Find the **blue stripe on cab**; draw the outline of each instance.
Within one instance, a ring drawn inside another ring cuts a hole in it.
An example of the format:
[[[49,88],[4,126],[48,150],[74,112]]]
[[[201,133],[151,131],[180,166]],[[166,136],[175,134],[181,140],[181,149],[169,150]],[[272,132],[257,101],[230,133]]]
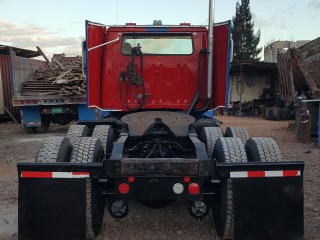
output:
[[[166,27],[147,27],[146,30],[146,32],[167,32],[170,30]]]

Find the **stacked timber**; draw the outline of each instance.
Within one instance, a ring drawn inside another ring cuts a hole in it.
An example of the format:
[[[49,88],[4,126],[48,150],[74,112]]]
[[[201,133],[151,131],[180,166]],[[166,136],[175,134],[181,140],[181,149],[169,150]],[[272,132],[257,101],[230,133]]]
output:
[[[55,54],[50,62],[47,67],[37,69],[24,84],[22,91],[22,96],[49,95],[61,95],[66,96],[86,94],[86,82],[84,77],[82,73],[82,64],[81,57],[65,57],[64,54]]]

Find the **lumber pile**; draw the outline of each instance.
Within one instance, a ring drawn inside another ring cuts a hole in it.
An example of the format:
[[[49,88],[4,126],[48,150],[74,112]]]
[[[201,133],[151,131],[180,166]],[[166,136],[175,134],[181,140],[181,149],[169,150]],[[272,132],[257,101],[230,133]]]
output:
[[[24,84],[22,91],[22,96],[49,95],[60,95],[64,96],[79,95],[86,93],[86,82],[84,77],[82,73],[82,64],[81,57],[65,57],[64,54],[54,54],[50,62],[47,67],[37,69]]]

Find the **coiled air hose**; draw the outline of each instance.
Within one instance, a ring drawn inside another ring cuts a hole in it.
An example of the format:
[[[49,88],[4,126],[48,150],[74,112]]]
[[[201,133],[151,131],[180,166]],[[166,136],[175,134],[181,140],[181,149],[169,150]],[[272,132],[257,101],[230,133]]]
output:
[[[145,89],[145,85],[143,79],[143,58],[140,44],[138,43],[137,47],[132,48],[130,61],[128,65],[128,69],[127,69],[129,76],[127,81],[125,72],[121,72],[120,77],[120,83],[125,83],[126,83],[126,89],[125,98],[123,101],[122,90],[122,84],[121,84],[120,89],[120,97],[121,103],[127,110],[134,111],[141,109],[146,103],[147,101],[147,97]],[[138,106],[134,108],[129,107],[128,104],[128,97],[129,85],[131,85],[133,90],[133,95],[135,100],[138,104]],[[135,60],[136,56],[139,56],[140,60],[140,75],[137,74],[135,67]],[[142,93],[143,94],[137,94],[137,88],[138,88],[141,87]]]

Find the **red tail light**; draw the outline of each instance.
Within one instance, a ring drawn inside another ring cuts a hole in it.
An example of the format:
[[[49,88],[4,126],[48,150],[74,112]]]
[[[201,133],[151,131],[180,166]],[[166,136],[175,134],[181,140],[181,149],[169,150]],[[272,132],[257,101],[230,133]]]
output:
[[[191,183],[190,185],[189,183],[188,190],[189,194],[192,195],[196,195],[200,193],[200,188],[199,184],[195,183]]]
[[[184,177],[184,182],[189,183],[190,181],[190,177],[186,177],[188,176]]]
[[[128,180],[131,184],[132,183],[135,181],[135,177],[134,176],[130,176],[129,178],[128,176]]]
[[[129,192],[130,188],[129,184],[125,183],[121,183],[120,185],[119,183],[118,190],[121,194],[127,194]]]

